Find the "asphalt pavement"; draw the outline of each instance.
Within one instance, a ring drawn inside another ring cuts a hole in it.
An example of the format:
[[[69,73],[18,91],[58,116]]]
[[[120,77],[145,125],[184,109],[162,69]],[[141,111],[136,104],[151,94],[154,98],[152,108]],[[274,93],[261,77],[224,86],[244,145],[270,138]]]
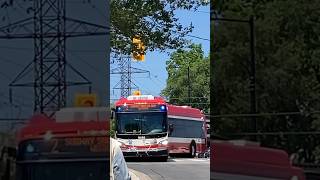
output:
[[[131,162],[127,162],[129,168],[133,170],[134,172],[138,172],[143,175],[143,176],[153,180],[177,180],[181,179],[186,180],[206,180],[210,179],[210,175],[209,171],[210,167],[210,160],[202,158],[170,158],[167,162],[137,161]]]

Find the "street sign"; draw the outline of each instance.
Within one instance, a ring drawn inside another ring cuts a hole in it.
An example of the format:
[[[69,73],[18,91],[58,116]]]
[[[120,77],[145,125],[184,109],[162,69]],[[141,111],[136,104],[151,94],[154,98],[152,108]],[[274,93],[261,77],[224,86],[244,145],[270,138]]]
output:
[[[96,106],[97,102],[97,98],[96,94],[77,94],[75,98],[75,106],[78,107],[92,107]]]

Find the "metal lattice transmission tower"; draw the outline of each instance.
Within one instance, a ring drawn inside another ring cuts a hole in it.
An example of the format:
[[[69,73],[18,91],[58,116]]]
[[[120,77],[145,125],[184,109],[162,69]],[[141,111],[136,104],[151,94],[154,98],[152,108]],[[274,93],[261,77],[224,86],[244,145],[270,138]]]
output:
[[[150,77],[150,72],[146,70],[144,70],[137,68],[132,67],[131,63],[132,61],[131,57],[127,56],[123,57],[124,56],[121,56],[117,58],[118,64],[118,68],[113,69],[111,72],[111,74],[120,74],[120,81],[115,85],[113,89],[120,89],[121,93],[121,97],[128,97],[133,89],[138,89],[138,87],[132,80],[132,74],[144,73],[148,73]]]
[[[92,85],[89,80],[66,61],[66,39],[72,37],[78,37],[98,35],[108,35],[110,31],[108,27],[87,22],[66,17],[66,0],[33,0],[33,17],[27,18],[22,20],[0,28],[0,39],[20,39],[29,38],[34,40],[34,58],[16,77],[9,86],[18,87],[34,87],[34,112],[44,113],[51,116],[58,110],[66,105],[66,92],[68,86],[83,85]],[[68,81],[66,74],[66,69],[68,67],[82,80],[76,81]],[[30,72],[33,72],[33,82],[19,82],[23,77],[27,76]]]
[[[66,39],[64,35],[66,31],[65,26],[65,1],[57,0],[51,4],[47,1],[39,0],[34,2],[34,33],[38,36],[34,38],[34,69],[35,73],[34,86],[35,100],[34,111],[47,112],[55,112],[66,105],[66,75],[65,77],[66,68],[65,45]],[[54,34],[54,36],[50,36],[49,34]]]

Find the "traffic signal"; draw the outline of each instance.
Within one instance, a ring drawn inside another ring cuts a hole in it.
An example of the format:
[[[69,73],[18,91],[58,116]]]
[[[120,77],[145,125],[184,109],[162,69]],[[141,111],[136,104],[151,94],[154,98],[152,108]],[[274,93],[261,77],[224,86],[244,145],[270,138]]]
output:
[[[138,61],[144,61],[145,59],[145,47],[143,43],[140,38],[136,36],[136,37],[133,38],[133,50],[132,54],[134,59]]]

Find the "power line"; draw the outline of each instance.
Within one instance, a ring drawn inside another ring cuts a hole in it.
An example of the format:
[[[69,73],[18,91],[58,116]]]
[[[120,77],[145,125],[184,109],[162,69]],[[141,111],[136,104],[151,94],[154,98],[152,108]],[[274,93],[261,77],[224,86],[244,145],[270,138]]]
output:
[[[26,105],[27,106],[31,104],[26,104],[20,99],[27,99],[31,101],[33,101],[33,99],[29,97],[20,95],[16,95],[16,97],[21,97],[17,100],[18,99],[12,101],[16,101],[21,102],[17,104],[19,105]],[[7,94],[6,96],[4,92],[0,92],[0,96],[2,96],[8,99],[10,98]]]
[[[154,94],[151,92],[154,92],[149,89],[150,88],[145,87],[143,88],[147,89],[148,93],[147,91],[148,94]],[[136,81],[134,80],[136,79],[132,79],[132,81],[133,81],[137,84],[138,84],[139,87],[142,87],[144,86],[140,86],[142,85]],[[141,88],[139,88],[139,89],[140,89]]]
[[[186,34],[185,36],[186,36],[198,39],[206,41],[209,41],[210,43],[210,39],[205,38],[198,36],[190,34]],[[172,32],[177,33],[183,35],[185,35],[183,33],[179,32],[173,30]]]
[[[208,14],[209,14],[211,13],[207,11],[197,10],[193,12],[196,12]]]
[[[228,133],[223,135],[243,135],[247,136],[250,135],[248,136],[267,135],[277,136],[284,135],[320,135],[320,131],[287,131],[281,132],[282,131],[278,132],[259,132],[253,133],[249,132],[241,133]]]
[[[14,62],[14,61],[7,58],[2,57],[1,56],[0,61],[10,64],[17,66],[23,67],[25,66],[19,63]]]
[[[69,54],[70,54],[76,58],[78,60],[79,60],[89,67],[97,73],[101,73],[101,75],[103,75],[105,74],[101,72],[101,70],[89,63],[84,59],[80,56],[70,52]]]
[[[228,118],[237,117],[255,117],[272,116],[282,116],[299,115],[303,115],[307,113],[299,112],[280,112],[278,113],[267,113],[251,114],[231,114],[215,115],[214,115],[210,117],[217,118],[226,118],[230,117]],[[320,111],[311,111],[313,112],[308,112],[308,114],[320,114]]]
[[[90,6],[97,11],[94,11],[98,13],[96,14],[98,14],[104,19],[102,20],[107,20],[108,19],[106,15],[98,8],[94,5]]]
[[[172,99],[178,99],[185,98],[198,99],[210,99],[207,97],[178,97],[180,98],[176,97],[174,98],[169,98]]]
[[[22,47],[24,48],[19,47],[5,46],[0,46],[1,49],[14,50],[24,51],[29,52],[33,50],[33,48],[26,48]]]
[[[204,38],[198,36],[192,35],[185,35],[187,36],[198,39],[208,41],[210,42],[210,39]]]
[[[152,69],[147,67],[141,63],[138,63],[138,65],[139,65],[143,68],[148,69]],[[166,84],[164,84],[159,80],[160,79],[154,78],[160,82],[160,86],[164,85]],[[148,78],[156,84],[159,85],[159,84],[154,81],[151,77],[151,76]],[[155,77],[155,75],[154,74],[150,72],[151,75]]]
[[[82,49],[72,49],[68,48],[67,52],[80,53],[105,53],[108,51],[104,50],[92,50],[84,49],[86,50]],[[0,49],[15,50],[21,51],[25,51],[28,52],[33,51],[33,48],[20,47],[4,46],[0,46]]]
[[[105,14],[98,8],[97,7],[97,6],[92,3],[91,0],[87,0],[86,3],[84,0],[80,1],[74,0],[69,0],[65,2],[72,4],[76,4],[80,5],[81,4],[85,4],[90,5],[90,7],[96,10],[95,12],[100,15],[103,19],[103,20],[107,20],[108,19],[106,15],[107,14]]]

